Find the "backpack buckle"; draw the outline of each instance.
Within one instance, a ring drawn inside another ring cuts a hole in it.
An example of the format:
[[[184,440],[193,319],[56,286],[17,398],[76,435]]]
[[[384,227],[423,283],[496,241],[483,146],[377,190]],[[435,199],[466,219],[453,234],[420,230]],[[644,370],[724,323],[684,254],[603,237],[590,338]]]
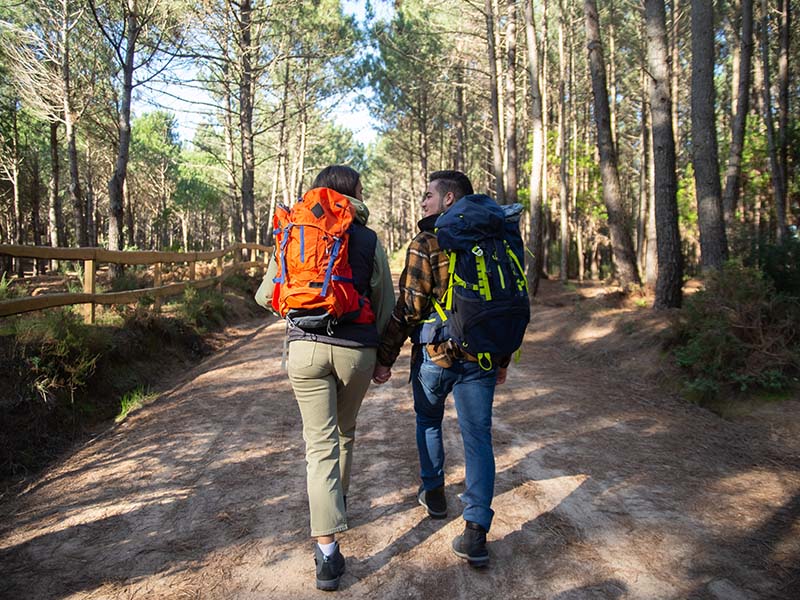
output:
[[[476,256],[483,256],[484,253],[482,248],[479,247],[481,246],[475,245],[471,250],[472,253]]]

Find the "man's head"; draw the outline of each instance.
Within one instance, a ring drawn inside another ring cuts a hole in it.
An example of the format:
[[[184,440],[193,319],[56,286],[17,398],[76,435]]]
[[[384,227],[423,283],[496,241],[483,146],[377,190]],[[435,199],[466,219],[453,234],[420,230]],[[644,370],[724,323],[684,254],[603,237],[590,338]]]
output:
[[[429,178],[430,182],[424,196],[421,204],[424,217],[443,213],[458,200],[463,196],[473,194],[473,187],[467,176],[463,172],[452,170],[443,170],[432,173]]]
[[[363,200],[362,193],[363,189],[360,180],[360,175],[357,171],[346,165],[332,165],[326,167],[317,175],[312,184],[311,188],[315,188],[324,187],[332,189],[344,195]]]

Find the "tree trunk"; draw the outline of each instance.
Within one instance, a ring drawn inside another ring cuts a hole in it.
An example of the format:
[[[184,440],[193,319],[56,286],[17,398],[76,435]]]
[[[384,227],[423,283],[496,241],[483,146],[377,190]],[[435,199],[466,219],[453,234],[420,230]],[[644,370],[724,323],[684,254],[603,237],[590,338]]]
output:
[[[487,31],[488,53],[488,59],[490,75],[490,103],[492,123],[492,166],[495,183],[495,193],[498,202],[504,203],[505,191],[503,171],[503,161],[498,90],[498,79],[495,42],[494,12],[491,0],[485,0],[485,14]]]
[[[537,294],[542,268],[542,186],[541,182],[544,159],[544,133],[542,107],[542,97],[539,82],[539,62],[538,43],[532,4],[533,0],[526,0],[525,7],[525,20],[531,100],[531,122],[532,140],[530,182],[529,245],[533,253],[533,258],[527,267],[530,295]]]
[[[130,192],[130,187],[126,177],[123,193],[125,200],[125,208],[124,213],[127,223],[126,228],[129,247],[136,247],[136,211],[133,199]]]
[[[566,95],[566,81],[567,75],[565,51],[565,28],[568,17],[566,13],[563,0],[559,1],[559,19],[558,42],[559,66],[559,122],[558,135],[560,155],[559,174],[560,263],[560,280],[565,283],[568,278],[569,235],[568,186],[567,172],[568,158]]]
[[[50,122],[49,126],[50,132],[50,150],[51,174],[48,186],[49,210],[49,223],[50,245],[53,247],[63,247],[67,246],[61,198],[59,193],[60,171],[60,163],[58,141],[58,132],[59,122],[54,120]],[[55,267],[55,262],[51,267]]]
[[[506,45],[507,62],[506,71],[506,92],[505,96],[506,114],[506,144],[505,203],[511,204],[517,202],[518,174],[517,141],[516,90],[516,48],[517,44],[516,33],[517,22],[516,7],[516,0],[508,0],[507,8]]]
[[[609,42],[609,66],[608,73],[609,83],[610,115],[610,122],[612,141],[615,149],[618,153],[617,138],[617,81],[616,58],[616,27],[617,17],[615,11],[615,7],[614,0],[608,0],[609,8],[608,32]]]
[[[127,0],[127,40],[125,58],[123,69],[123,89],[119,119],[119,141],[117,151],[117,157],[113,174],[108,184],[109,196],[109,215],[108,246],[110,250],[123,250],[123,215],[124,183],[126,178],[131,134],[130,118],[131,114],[131,97],[132,97],[135,49],[140,29],[138,14],[136,10],[136,0]],[[121,266],[117,265],[112,268],[115,275],[121,274],[122,270]]]
[[[649,118],[648,120],[649,109],[647,97],[647,75],[646,70],[642,68],[641,110],[640,141],[641,139],[640,158],[641,163],[640,170],[639,207],[637,225],[637,259],[640,272],[645,275],[645,285],[654,287],[654,281],[649,280],[648,261],[647,251],[650,245],[655,245],[655,240],[648,239],[648,220],[651,209],[649,201],[650,143]]]
[[[654,199],[657,236],[658,271],[654,309],[681,307],[682,299],[683,264],[678,223],[675,145],[672,128],[672,101],[670,93],[669,65],[664,0],[645,0],[645,16],[647,39],[648,70],[651,76],[650,91],[655,195]]]
[[[227,165],[227,181],[230,204],[234,208],[231,212],[232,223],[230,228],[231,232],[232,241],[238,241],[242,240],[242,212],[239,208],[241,204],[239,197],[236,176],[237,168],[234,145],[233,115],[234,113],[231,95],[228,87],[226,86],[225,96],[226,108],[224,120],[224,134]],[[220,242],[221,249],[224,244]]]
[[[255,216],[254,181],[255,162],[253,126],[253,109],[254,87],[251,56],[253,52],[252,41],[252,11],[251,0],[243,0],[240,5],[240,15],[239,26],[241,59],[240,106],[240,118],[242,163],[241,199],[245,242],[254,243],[256,238]]]
[[[715,115],[714,60],[714,16],[713,5],[706,0],[691,0],[692,73],[691,82],[692,153],[697,201],[702,265],[703,270],[711,269],[720,270],[727,258],[727,244],[722,211]]]
[[[627,219],[621,198],[616,153],[611,133],[608,95],[605,78],[605,71],[596,0],[585,0],[584,4],[589,60],[592,76],[592,90],[593,90],[598,149],[600,156],[600,168],[603,187],[603,196],[608,215],[608,222],[616,274],[622,286],[640,285],[641,281],[637,270],[633,243],[627,225]]]
[[[762,0],[762,17],[761,40],[763,78],[763,116],[766,126],[771,175],[774,198],[776,219],[776,240],[780,245],[787,235],[786,219],[785,184],[779,159],[773,120],[770,84],[769,59],[769,6],[767,0]]]
[[[729,233],[731,231],[740,193],[740,186],[741,170],[747,115],[749,107],[752,56],[753,48],[753,9],[752,0],[741,0],[741,29],[736,98],[731,119],[731,140],[723,196],[723,210],[725,223]]]
[[[464,68],[463,63],[458,66],[456,74],[457,80],[455,92],[456,98],[456,135],[455,154],[453,164],[453,168],[462,172],[466,169],[465,150],[465,145],[466,117],[464,101]]]
[[[30,220],[34,246],[41,246],[41,224],[40,219],[41,197],[41,172],[38,154],[34,154],[31,158],[31,205]],[[34,275],[38,275],[42,273],[46,261],[39,259],[35,259],[33,265]]]
[[[674,140],[674,144],[676,148],[681,148],[681,141],[679,121],[680,77],[681,73],[679,40],[681,39],[681,0],[672,0],[671,7],[671,35],[669,41],[670,45],[671,67],[671,93],[672,111],[671,115]]]
[[[788,196],[788,184],[790,180],[788,167],[789,121],[790,98],[789,93],[789,66],[790,32],[791,15],[790,10],[790,0],[780,0],[780,47],[778,59],[778,83],[778,158],[781,171],[781,177],[784,184],[784,193]]]
[[[69,192],[73,213],[75,232],[76,244],[80,246],[88,246],[88,239],[82,194],[80,185],[75,126],[75,115],[71,104],[72,94],[70,76],[69,16],[66,9],[62,13],[61,29],[60,34],[62,47],[61,74],[62,96],[62,105],[65,127],[70,181],[69,186]]]

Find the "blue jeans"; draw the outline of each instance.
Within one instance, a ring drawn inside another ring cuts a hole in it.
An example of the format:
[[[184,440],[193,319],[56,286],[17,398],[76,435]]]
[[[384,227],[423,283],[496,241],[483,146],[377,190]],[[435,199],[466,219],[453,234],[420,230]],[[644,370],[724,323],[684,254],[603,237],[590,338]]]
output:
[[[489,530],[494,512],[491,507],[494,490],[495,468],[491,431],[493,398],[496,382],[497,370],[483,371],[477,363],[465,361],[456,361],[451,368],[442,368],[431,361],[427,352],[423,346],[417,354],[411,368],[411,377],[416,417],[416,437],[423,485],[426,491],[444,485],[444,468],[445,454],[442,436],[442,423],[446,397],[452,390],[463,442],[466,472],[466,489],[462,496],[465,507],[462,515],[465,520],[474,522]]]

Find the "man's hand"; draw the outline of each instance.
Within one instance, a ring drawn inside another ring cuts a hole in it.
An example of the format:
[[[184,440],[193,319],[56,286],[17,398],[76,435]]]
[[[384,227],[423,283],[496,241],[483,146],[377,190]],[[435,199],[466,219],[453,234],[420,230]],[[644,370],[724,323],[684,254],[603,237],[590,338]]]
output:
[[[497,369],[496,384],[501,385],[505,383],[507,375],[507,367],[501,367]]]
[[[386,383],[391,377],[391,367],[384,366],[377,363],[373,372],[372,381],[378,385]]]

